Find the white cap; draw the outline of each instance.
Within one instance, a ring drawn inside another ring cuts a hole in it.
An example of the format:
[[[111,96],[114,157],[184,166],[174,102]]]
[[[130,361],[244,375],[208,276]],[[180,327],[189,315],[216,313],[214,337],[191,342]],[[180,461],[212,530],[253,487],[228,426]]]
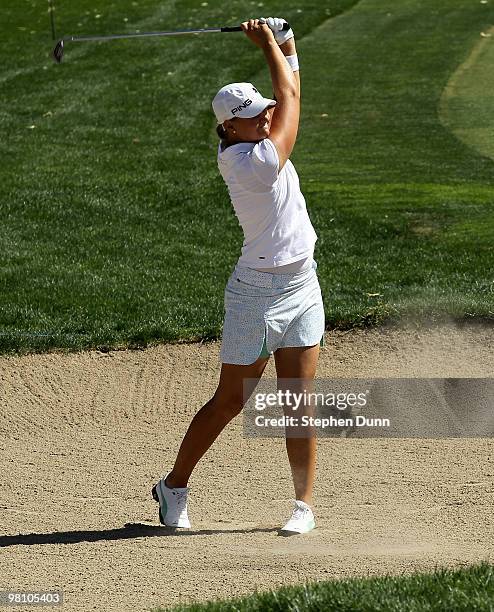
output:
[[[232,83],[221,88],[212,101],[212,105],[218,124],[222,124],[225,120],[235,118],[233,117],[250,118],[254,117],[263,111],[266,107],[270,107],[276,105],[276,101],[271,99],[264,98],[251,83]]]

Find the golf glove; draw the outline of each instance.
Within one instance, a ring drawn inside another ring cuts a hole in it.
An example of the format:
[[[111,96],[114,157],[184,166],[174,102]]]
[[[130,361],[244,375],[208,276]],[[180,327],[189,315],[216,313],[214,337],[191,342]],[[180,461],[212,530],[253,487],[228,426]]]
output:
[[[290,39],[295,37],[292,29],[285,31],[282,30],[283,26],[286,22],[286,20],[279,18],[270,17],[266,19],[266,23],[272,31],[274,35],[276,42],[281,45]]]

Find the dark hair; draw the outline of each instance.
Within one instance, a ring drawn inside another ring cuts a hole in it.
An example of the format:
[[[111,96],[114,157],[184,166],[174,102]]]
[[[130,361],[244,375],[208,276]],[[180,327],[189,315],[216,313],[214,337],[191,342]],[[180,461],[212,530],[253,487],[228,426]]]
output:
[[[217,133],[220,139],[225,139],[227,138],[227,134],[225,129],[222,124],[218,124],[216,128]]]

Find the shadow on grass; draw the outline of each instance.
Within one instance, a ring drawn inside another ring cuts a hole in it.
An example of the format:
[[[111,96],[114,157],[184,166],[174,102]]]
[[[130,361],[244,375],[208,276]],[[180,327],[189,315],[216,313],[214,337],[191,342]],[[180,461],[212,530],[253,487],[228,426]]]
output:
[[[0,536],[0,548],[11,546],[26,545],[61,544],[73,544],[83,542],[91,542],[149,537],[178,536],[193,536],[244,533],[261,533],[278,532],[278,528],[223,529],[183,530],[158,525],[154,526],[138,523],[127,523],[123,528],[100,530],[79,530],[38,534],[37,533]]]

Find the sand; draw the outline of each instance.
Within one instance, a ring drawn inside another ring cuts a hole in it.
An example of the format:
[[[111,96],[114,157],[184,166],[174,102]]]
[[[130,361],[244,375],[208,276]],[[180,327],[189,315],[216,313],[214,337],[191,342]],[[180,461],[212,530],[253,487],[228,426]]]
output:
[[[294,493],[283,439],[245,438],[240,416],[227,427],[196,468],[190,482],[189,514],[193,529],[176,533],[158,525],[157,505],[150,496],[151,485],[169,469],[191,418],[215,391],[219,375],[219,342],[163,345],[140,351],[57,353],[0,358],[0,456],[1,478],[0,590],[63,590],[65,611],[99,610],[125,612],[250,593],[284,584],[341,577],[406,573],[493,559],[494,445],[491,438],[401,439],[319,439],[317,478],[314,500],[317,528],[309,534],[283,539],[277,529],[289,518]],[[494,325],[453,323],[434,326],[327,332],[318,367],[317,377],[494,377]],[[275,377],[273,358],[263,376]]]

